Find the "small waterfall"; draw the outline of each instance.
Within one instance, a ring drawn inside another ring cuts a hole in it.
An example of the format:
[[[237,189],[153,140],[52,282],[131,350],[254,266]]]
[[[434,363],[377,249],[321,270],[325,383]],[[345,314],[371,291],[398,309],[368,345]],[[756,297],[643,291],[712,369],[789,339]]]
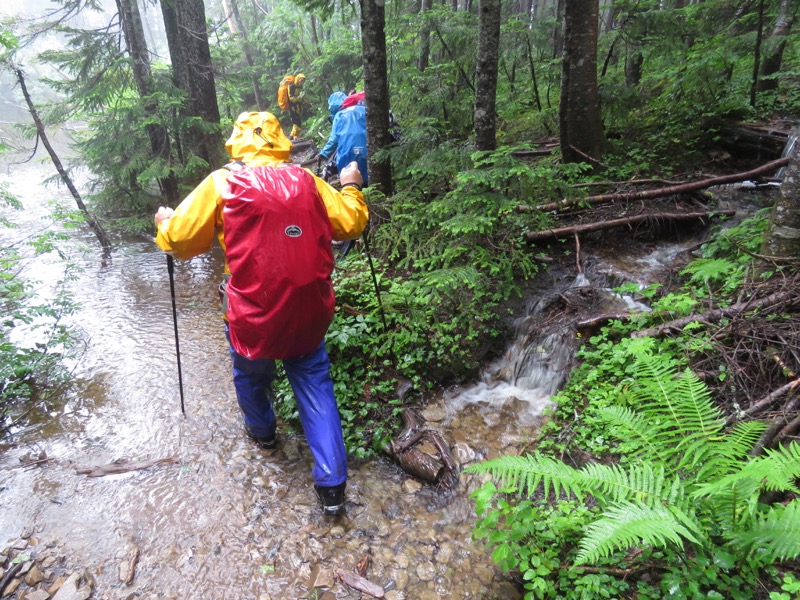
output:
[[[795,147],[798,141],[798,134],[789,134],[788,139],[780,158],[784,158],[788,157],[792,155],[795,149]],[[786,167],[785,165],[778,170],[776,174],[776,178],[780,181],[784,179]]]
[[[530,301],[525,315],[515,322],[516,335],[503,354],[486,368],[479,382],[466,389],[454,390],[445,400],[446,411],[452,417],[468,405],[477,405],[486,412],[498,410],[509,404],[516,411],[519,425],[524,426],[534,425],[540,419],[543,411],[566,380],[578,347],[579,339],[572,319],[558,318],[548,325],[545,315],[553,306],[567,295],[591,293],[599,298],[593,301],[593,310],[603,312],[620,312],[645,311],[651,309],[630,297],[617,294],[610,289],[612,279],[618,281],[621,276],[598,273],[591,276],[597,283],[593,283],[582,272],[565,285],[555,285]]]

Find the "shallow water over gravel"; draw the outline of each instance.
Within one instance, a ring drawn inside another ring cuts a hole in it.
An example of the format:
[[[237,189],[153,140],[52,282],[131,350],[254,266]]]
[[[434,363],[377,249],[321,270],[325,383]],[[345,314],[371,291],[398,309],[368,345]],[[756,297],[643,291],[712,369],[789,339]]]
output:
[[[476,514],[468,495],[478,484],[474,477],[463,475],[455,491],[443,492],[418,483],[384,458],[351,462],[347,516],[333,521],[321,517],[310,476],[311,456],[304,439],[284,433],[275,451],[258,450],[244,435],[231,381],[228,351],[217,310],[216,286],[222,262],[218,253],[175,266],[186,415],[181,416],[166,260],[148,239],[118,245],[109,261],[102,261],[90,234],[81,234],[86,251],[71,243],[70,254],[85,270],[71,287],[82,308],[69,319],[81,329],[88,345],[75,366],[75,387],[33,432],[19,432],[0,454],[0,545],[5,548],[24,536],[30,541],[29,554],[46,551],[63,555],[67,566],[85,569],[94,581],[94,598],[357,598],[360,594],[335,579],[336,569],[353,570],[366,554],[372,557],[365,577],[387,589],[387,598],[521,598],[515,586],[494,568],[486,551],[470,537]],[[463,464],[520,448],[532,437],[531,429],[517,425],[517,410],[537,411],[547,403],[545,397],[538,403],[492,409],[485,400],[467,403],[453,412],[443,400],[428,409],[429,426],[442,432]],[[29,166],[2,175],[29,210],[11,217],[26,231],[40,229],[46,197],[69,199],[59,188],[29,185],[40,180],[47,167]],[[119,461],[166,459],[176,460],[131,472],[95,477],[79,474],[77,469]],[[47,287],[61,278],[62,266],[41,256],[33,269]],[[134,548],[139,552],[131,585],[121,582],[119,569]],[[22,466],[32,456],[47,458],[36,466]]]

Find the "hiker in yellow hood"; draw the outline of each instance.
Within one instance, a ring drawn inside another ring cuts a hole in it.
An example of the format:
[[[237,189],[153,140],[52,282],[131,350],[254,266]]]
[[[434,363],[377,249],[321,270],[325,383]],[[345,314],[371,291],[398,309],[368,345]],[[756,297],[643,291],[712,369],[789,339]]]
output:
[[[155,216],[157,246],[179,259],[189,259],[210,249],[216,236],[226,255],[226,277],[220,288],[226,317],[225,332],[229,342],[237,401],[243,416],[245,433],[263,449],[274,449],[278,444],[272,385],[275,375],[275,361],[280,359],[293,390],[303,429],[314,459],[312,475],[324,516],[344,515],[347,458],[324,338],[334,312],[331,240],[357,239],[368,224],[368,211],[361,191],[362,177],[354,161],[340,173],[341,193],[306,169],[290,163],[291,145],[274,114],[262,113],[241,113],[225,146],[234,162],[209,174],[174,210],[161,206]]]
[[[306,79],[305,74],[301,73],[295,76],[294,82],[289,84],[288,89],[288,95],[289,109],[292,126],[290,134],[290,139],[295,140],[299,140],[302,129],[302,123],[304,115],[310,106],[303,93],[303,86]]]
[[[222,233],[222,198],[231,170],[227,168],[220,168],[211,173],[187,196],[175,210],[161,207],[156,216],[157,231],[156,242],[161,249],[172,254],[175,258],[185,260],[209,251],[216,236],[224,251],[225,245]],[[277,118],[269,112],[241,113],[234,124],[232,133],[225,146],[233,161],[240,161],[248,166],[273,166],[290,162],[291,142],[285,135]],[[367,224],[368,211],[361,192],[362,178],[356,167],[351,168],[348,174],[340,176],[342,191],[338,191],[321,179],[315,176],[316,187],[324,203],[333,227],[335,240],[357,239]]]

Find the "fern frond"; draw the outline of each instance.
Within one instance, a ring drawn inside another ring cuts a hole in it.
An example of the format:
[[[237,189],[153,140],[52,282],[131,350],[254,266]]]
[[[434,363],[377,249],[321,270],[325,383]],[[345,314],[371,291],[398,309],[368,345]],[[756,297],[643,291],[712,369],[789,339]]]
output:
[[[705,512],[711,515],[713,519],[727,529],[731,528],[736,529],[756,516],[759,505],[758,501],[760,490],[759,479],[745,468],[738,472],[697,486],[691,495],[695,499],[705,501]]]
[[[734,542],[747,549],[750,553],[763,552],[767,562],[778,560],[796,559],[800,554],[800,501],[795,500],[785,506],[777,505],[772,508],[753,525],[744,531],[737,532],[729,536]]]
[[[703,481],[710,475],[716,477],[741,470],[743,459],[747,459],[749,453],[767,426],[764,422],[758,421],[738,422],[731,431],[715,441],[713,455],[709,458],[708,462],[700,467],[697,479]]]
[[[652,461],[666,464],[668,459],[663,453],[664,448],[654,443],[657,434],[657,430],[646,416],[624,406],[611,406],[602,408],[598,412],[598,416],[610,425],[610,432],[621,441],[639,447],[630,451],[635,455],[647,455]]]
[[[684,469],[695,470],[714,456],[713,444],[709,443],[711,439],[721,434],[724,423],[721,413],[712,401],[709,389],[689,368],[679,375],[676,367],[672,361],[659,355],[643,353],[638,355],[634,367],[635,382],[634,397],[638,401],[637,412],[650,421],[651,444],[661,449],[661,456],[671,473]]]
[[[585,491],[582,486],[583,474],[562,462],[537,454],[522,456],[503,456],[467,467],[464,471],[478,473],[488,473],[504,487],[509,487],[521,494],[532,496],[539,486],[542,485],[545,502],[548,498],[552,489],[553,499],[558,499],[562,493],[567,497],[571,494],[581,499]]]
[[[796,481],[800,476],[800,445],[793,440],[789,445],[776,449],[766,450],[765,455],[753,461],[761,471],[765,489],[772,491],[791,491],[800,494]]]
[[[678,477],[667,478],[662,465],[645,462],[624,468],[619,465],[607,465],[596,463],[588,464],[581,469],[584,489],[590,492],[602,506],[625,501],[637,502],[648,506],[661,505],[673,505],[685,509],[685,495],[682,483]]]
[[[684,435],[695,433],[708,437],[720,433],[724,421],[721,414],[712,401],[709,389],[697,376],[688,369],[679,375],[676,367],[671,361],[658,355],[644,355],[636,361],[634,368],[636,383],[635,395],[641,401],[640,410],[656,415],[662,419],[662,429],[671,427],[681,434],[675,438],[678,442]]]
[[[628,502],[622,502],[609,507],[600,518],[588,527],[586,535],[580,542],[580,549],[574,564],[591,563],[608,557],[617,550],[626,550],[635,545],[646,545],[658,548],[664,548],[670,545],[682,547],[685,539],[696,543],[697,539],[693,532],[685,526],[683,522],[692,522],[686,517],[677,518],[668,508],[659,505],[649,506]]]

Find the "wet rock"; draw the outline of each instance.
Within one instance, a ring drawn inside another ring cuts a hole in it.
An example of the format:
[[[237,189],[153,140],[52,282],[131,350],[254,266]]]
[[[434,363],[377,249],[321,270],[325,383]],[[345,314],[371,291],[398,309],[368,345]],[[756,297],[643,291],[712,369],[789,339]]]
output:
[[[55,580],[50,586],[47,590],[51,596],[57,593],[67,579],[63,576],[58,576]]]
[[[44,579],[44,575],[37,565],[33,565],[25,575],[24,581],[28,586],[32,587],[39,583]]]
[[[330,537],[337,539],[339,539],[345,534],[345,530],[343,526],[338,525],[333,527],[332,527],[330,531]]]
[[[452,558],[454,553],[454,549],[453,545],[448,542],[443,542],[440,546],[438,550],[435,554],[435,559],[438,563],[443,564],[449,564]]]
[[[136,567],[140,554],[139,547],[133,546],[128,552],[125,559],[118,566],[118,576],[120,581],[126,585],[130,585],[135,577]]]
[[[415,570],[417,576],[420,580],[425,582],[433,580],[436,574],[436,570],[434,564],[429,561],[425,561],[425,562],[418,564]]]
[[[28,547],[29,543],[27,539],[19,539],[11,545],[11,549],[19,551],[24,550]]]
[[[524,597],[522,593],[512,582],[505,581],[500,583],[497,589],[497,597],[502,598],[508,600],[518,600]]]
[[[490,565],[479,565],[474,565],[473,572],[477,578],[483,585],[487,586],[491,584],[494,577],[494,568]]]
[[[315,564],[311,569],[310,575],[305,585],[308,589],[319,588],[332,588],[335,582],[332,570],[323,568],[319,564]]]
[[[91,595],[91,590],[85,586],[79,588],[80,574],[74,573],[67,578],[67,579],[58,591],[53,598],[53,600],[87,600]]]
[[[2,597],[5,598],[10,596],[16,592],[16,591],[22,583],[22,580],[14,578],[7,585],[3,593]]]
[[[427,421],[432,422],[440,422],[445,418],[446,414],[444,410],[439,406],[435,405],[431,405],[424,410],[421,414],[423,418]]]
[[[402,569],[407,569],[409,565],[409,559],[407,555],[401,553],[397,555],[396,560],[397,565]]]
[[[401,591],[406,589],[408,585],[409,581],[409,577],[408,573],[404,570],[395,571],[394,581],[396,589]]]
[[[439,576],[434,579],[434,589],[439,596],[440,597],[451,597],[450,587],[450,583],[447,578],[443,576]],[[500,596],[505,600],[506,596]]]
[[[415,480],[408,479],[403,483],[402,488],[404,493],[409,494],[414,494],[418,492],[422,488],[422,484]]]
[[[460,466],[463,466],[476,460],[476,453],[467,443],[459,442],[453,446],[453,453],[455,458]]]

